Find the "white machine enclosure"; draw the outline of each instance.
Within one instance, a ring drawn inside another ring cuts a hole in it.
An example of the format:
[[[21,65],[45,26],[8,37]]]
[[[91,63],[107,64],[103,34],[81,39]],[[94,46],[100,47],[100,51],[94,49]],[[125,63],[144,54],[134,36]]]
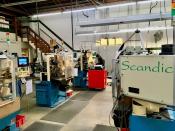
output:
[[[121,88],[124,94],[131,97],[145,100],[158,103],[169,105],[175,105],[175,69],[174,71],[175,65],[175,55],[147,55],[149,56],[143,55],[145,56],[139,55],[134,56],[130,55],[132,56],[121,56],[120,59],[120,66],[121,84]]]

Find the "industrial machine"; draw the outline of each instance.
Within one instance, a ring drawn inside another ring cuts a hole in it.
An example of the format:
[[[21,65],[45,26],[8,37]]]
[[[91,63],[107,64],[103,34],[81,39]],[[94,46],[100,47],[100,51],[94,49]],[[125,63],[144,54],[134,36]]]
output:
[[[76,74],[78,75],[74,76],[73,83],[74,87],[84,88],[84,89],[88,88],[93,89],[102,89],[106,88],[106,81],[107,71],[104,69],[105,63],[102,57],[94,51],[86,50],[85,51],[81,51],[81,54],[79,58],[76,62],[77,62],[75,66],[77,72]]]
[[[31,76],[30,75],[29,62],[29,58],[27,57],[18,57],[18,77],[22,77],[20,78],[25,77]]]
[[[60,52],[56,54],[48,54],[45,56],[46,68],[47,69],[46,72],[41,72],[40,77],[40,82],[38,83],[36,83],[36,101],[39,106],[55,107],[57,105],[61,102],[63,102],[66,98],[66,91],[68,88],[70,84],[72,78],[73,66],[73,60],[72,55],[66,52]]]
[[[129,56],[125,55],[120,57],[120,65],[121,83],[122,93],[126,95],[134,98],[143,99],[145,100],[163,104],[170,105],[175,105],[175,95],[174,74],[174,66],[175,56],[173,55],[144,55],[138,56],[140,55],[132,56],[134,55]]]
[[[20,122],[16,119],[19,113],[20,107],[20,99],[17,97],[16,92],[16,78],[15,69],[17,68],[16,61],[15,57],[9,54],[1,52],[0,59],[0,130],[7,130],[11,131],[13,130],[18,131],[17,126],[18,128],[21,124],[18,123]]]
[[[74,73],[75,71],[73,81],[73,85],[76,89],[77,87],[79,88],[83,88],[83,89],[87,88],[87,79],[88,63],[88,57],[87,53],[88,55],[87,51],[83,51],[83,49],[80,53],[76,53],[76,60],[74,56],[74,61],[75,65],[74,68],[75,66]]]
[[[175,102],[175,96],[174,73],[175,75],[174,68],[175,57],[174,52],[174,45],[163,45],[162,50],[160,54],[150,54],[147,50],[142,47],[128,47],[125,45],[126,41],[118,50],[115,57],[113,61],[113,70],[112,93],[114,101],[114,105],[112,111],[112,115],[116,127],[119,128],[132,131],[156,131],[154,130],[163,131],[169,131],[175,128],[175,114],[174,110]]]
[[[29,58],[27,57],[17,57],[17,62],[18,66],[17,71],[17,92],[18,90],[17,94],[22,98],[24,96],[29,94],[33,92],[33,86],[32,82],[33,82],[31,77],[30,76],[31,72],[30,69]]]

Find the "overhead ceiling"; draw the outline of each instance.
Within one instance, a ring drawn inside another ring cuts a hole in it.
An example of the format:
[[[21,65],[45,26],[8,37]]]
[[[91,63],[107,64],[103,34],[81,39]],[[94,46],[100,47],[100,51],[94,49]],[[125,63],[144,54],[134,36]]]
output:
[[[63,11],[67,9],[78,8],[84,7],[87,6],[99,6],[104,4],[107,3],[122,1],[128,1],[126,0],[0,0],[0,15],[11,17],[18,16],[29,16],[37,13],[41,13],[55,11]]]

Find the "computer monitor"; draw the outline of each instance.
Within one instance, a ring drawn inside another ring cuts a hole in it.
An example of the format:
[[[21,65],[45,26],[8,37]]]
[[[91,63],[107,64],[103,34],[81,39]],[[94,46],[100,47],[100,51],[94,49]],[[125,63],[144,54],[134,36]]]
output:
[[[29,61],[28,57],[18,57],[18,67],[24,67],[29,66]]]

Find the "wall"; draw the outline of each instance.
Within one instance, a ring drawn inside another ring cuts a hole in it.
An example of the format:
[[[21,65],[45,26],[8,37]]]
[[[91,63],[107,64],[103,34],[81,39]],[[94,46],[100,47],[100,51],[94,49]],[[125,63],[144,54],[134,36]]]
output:
[[[2,51],[6,50],[11,53],[18,53],[19,56],[21,56],[21,49],[23,46],[23,45],[20,38],[19,37],[17,42],[16,40],[16,35],[14,33],[10,33],[10,43],[7,43],[6,40],[6,34],[5,36],[6,32],[0,32],[0,51]]]
[[[30,61],[31,63],[31,59],[32,60],[34,56],[33,53],[34,55],[33,51],[34,51],[31,46],[27,43],[22,42],[20,37],[18,37],[18,41],[16,41],[16,37],[15,33],[10,33],[10,41],[12,42],[8,43],[7,44],[6,39],[4,35],[2,35],[6,32],[0,32],[0,52],[4,52],[2,51],[6,50],[10,53],[16,53],[19,55],[17,56],[22,56],[22,50],[20,49],[24,48],[28,48],[29,49]]]
[[[59,36],[64,39],[64,41],[70,45],[72,48],[72,31],[71,20],[71,16],[68,12],[68,14],[57,15],[45,17],[38,18],[45,24],[53,31]],[[39,23],[39,28],[40,28],[54,39],[56,39],[57,42],[61,44],[61,41],[52,34],[44,27],[40,24]],[[50,38],[46,35],[40,31],[40,33],[41,37],[49,43],[50,43]],[[31,28],[35,30],[37,33],[38,31],[38,23],[31,23]]]
[[[144,5],[130,6],[107,9],[103,10],[87,11],[76,13],[73,14],[74,22],[74,41],[73,41],[75,50],[76,49],[80,49],[82,48],[87,49],[91,49],[95,50],[99,53],[105,58],[106,62],[106,66],[109,72],[111,71],[112,59],[114,58],[116,50],[117,50],[118,46],[106,47],[96,47],[95,45],[95,41],[101,38],[108,37],[122,37],[125,41],[131,34],[131,33],[108,35],[94,36],[96,35],[88,36],[77,36],[75,33],[83,31],[102,31],[106,32],[111,31],[115,31],[119,29],[133,28],[144,27],[148,27],[148,22],[132,24],[118,25],[108,26],[102,27],[98,27],[80,28],[78,25],[79,21],[91,21],[95,19],[111,18],[114,17],[125,16],[141,14],[149,14],[150,9],[150,4]],[[40,17],[39,19],[52,29],[55,32],[65,40],[68,44],[72,46],[72,38],[71,21],[71,17],[70,13],[65,13],[67,14],[60,14],[52,16]],[[167,32],[168,38],[166,36],[166,30],[163,31],[164,34],[162,40],[157,43],[155,43],[153,34],[154,35],[155,31],[151,32],[151,31],[144,32],[142,33],[143,39],[145,46],[146,47],[154,46],[155,47],[159,46],[162,44],[168,44],[166,43],[172,44],[173,42],[173,36],[172,30],[167,30]],[[162,4],[158,3],[156,7],[152,9],[152,13],[168,12],[172,11],[171,10],[170,6],[171,0],[166,0],[165,4],[165,8],[163,1]],[[160,21],[162,22],[151,22],[150,26],[165,26],[165,21]],[[128,42],[129,45],[137,45],[141,42],[135,41],[131,42]],[[167,21],[167,25],[171,26],[171,21]],[[132,38],[134,39],[139,39],[139,35]],[[152,3],[153,6],[156,3]]]

